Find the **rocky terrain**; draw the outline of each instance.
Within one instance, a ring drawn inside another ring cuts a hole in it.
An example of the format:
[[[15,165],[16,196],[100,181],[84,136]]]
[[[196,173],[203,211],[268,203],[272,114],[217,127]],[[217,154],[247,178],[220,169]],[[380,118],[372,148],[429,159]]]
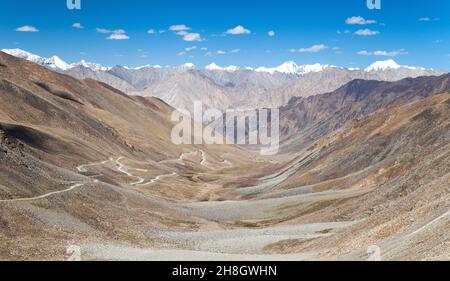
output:
[[[377,245],[384,260],[449,260],[450,198],[450,97],[448,86],[449,76],[415,78],[392,82],[354,80],[333,92],[306,98],[294,98],[282,110],[283,148],[280,154],[272,157],[261,157],[258,152],[245,146],[173,145],[170,138],[172,106],[157,98],[136,96],[131,97],[107,84],[90,79],[78,80],[69,75],[53,71],[31,62],[0,53],[0,241],[0,260],[70,260],[70,246],[78,247],[83,260],[368,260],[368,246]]]

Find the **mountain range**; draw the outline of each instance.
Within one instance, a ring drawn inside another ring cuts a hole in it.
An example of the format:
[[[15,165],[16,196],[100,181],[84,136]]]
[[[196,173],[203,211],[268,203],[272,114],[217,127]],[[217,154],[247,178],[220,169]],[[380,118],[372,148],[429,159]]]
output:
[[[420,67],[402,66],[392,60],[380,61],[374,63],[365,69],[349,68],[318,64],[310,65],[298,65],[291,61],[286,62],[279,66],[271,68],[263,67],[256,68],[232,66],[226,67],[220,67],[215,64],[211,64],[202,69],[196,68],[194,64],[188,63],[175,67],[145,66],[133,68],[123,66],[105,67],[98,64],[82,61],[78,63],[69,64],[54,56],[50,58],[43,58],[19,49],[3,50],[3,52],[26,59],[56,71],[68,74],[79,79],[89,78],[103,82],[116,88],[130,95],[158,97],[176,108],[183,108],[192,109],[193,100],[201,100],[208,107],[224,108],[249,107],[254,108],[283,106],[293,97],[305,97],[330,92],[355,79],[387,81],[395,81],[410,77],[442,75],[448,72]]]

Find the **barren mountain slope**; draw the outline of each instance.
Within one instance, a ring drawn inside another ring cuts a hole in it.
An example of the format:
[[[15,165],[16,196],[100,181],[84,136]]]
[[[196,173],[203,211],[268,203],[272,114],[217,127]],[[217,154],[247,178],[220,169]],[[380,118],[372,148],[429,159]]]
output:
[[[332,68],[326,69],[320,72],[312,72],[305,75],[284,85],[278,89],[270,90],[265,93],[259,93],[253,98],[257,100],[258,107],[278,107],[283,106],[288,103],[291,98],[300,97],[308,97],[333,91],[355,79],[386,81],[395,82],[407,78],[414,78],[422,76],[438,76],[443,75],[448,72],[442,71],[417,68],[400,67],[397,69],[388,69],[368,71],[362,70],[353,70],[341,68]]]
[[[95,71],[87,67],[81,65],[67,70],[64,73],[72,76],[78,79],[91,79],[99,81],[107,84],[126,93],[129,92],[136,91],[135,87],[125,80],[120,78],[106,71]]]
[[[284,149],[291,151],[295,151],[308,145],[342,126],[353,119],[365,117],[379,110],[387,107],[412,101],[450,90],[450,76],[449,74],[437,77],[429,77],[409,78],[394,82],[389,82],[358,80],[354,80],[335,91],[330,93],[303,98],[300,97],[291,99],[288,104],[280,109],[281,114],[280,123]]]
[[[176,200],[199,200],[208,196],[209,189],[202,183],[192,179],[193,173],[229,167],[222,155],[230,155],[227,161],[245,162],[250,154],[237,148],[230,147],[209,149],[198,146],[175,146],[170,139],[170,132],[173,125],[170,121],[171,107],[156,98],[132,98],[105,84],[91,80],[80,80],[48,70],[35,64],[0,53],[0,62],[0,184],[0,259],[60,259],[66,257],[65,248],[71,240],[98,241],[117,240],[135,245],[152,244],[152,229],[170,229],[195,228],[199,220],[173,210],[160,197],[166,197]],[[173,183],[167,187],[167,181],[174,179]]]
[[[285,206],[285,211],[293,215],[285,218],[290,223],[308,223],[320,221],[345,221],[352,220],[361,222],[335,236],[307,242],[303,240],[285,241],[267,248],[291,253],[299,251],[303,252],[318,251],[317,257],[327,259],[343,258],[360,259],[365,257],[367,247],[374,244],[380,246],[385,259],[449,259],[450,196],[450,94],[446,93],[378,112],[367,118],[352,122],[343,128],[329,135],[301,153],[301,156],[290,164],[297,168],[290,178],[263,196],[267,198],[292,195],[304,192],[341,193],[350,191],[361,195],[344,199],[337,198],[313,204],[293,204]]]
[[[158,97],[177,109],[187,109],[193,113],[194,102],[201,102],[205,108],[216,108],[223,109],[228,108],[231,104],[231,99],[222,88],[207,79],[199,78],[194,72],[186,71],[170,77],[166,79],[147,86],[143,91],[130,92],[127,94],[134,95],[149,96]]]

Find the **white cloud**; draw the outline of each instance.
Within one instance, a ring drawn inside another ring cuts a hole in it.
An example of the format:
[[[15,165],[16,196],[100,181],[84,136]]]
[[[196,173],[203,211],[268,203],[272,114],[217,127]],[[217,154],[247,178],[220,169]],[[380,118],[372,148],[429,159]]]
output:
[[[206,47],[202,47],[201,50],[203,51],[207,51],[209,49]]]
[[[323,44],[318,44],[320,45],[314,45],[308,48],[300,48],[298,51],[298,52],[303,53],[305,52],[314,53],[324,50],[329,47]]]
[[[358,55],[367,56],[378,56],[395,57],[401,55],[405,55],[409,53],[404,49],[399,49],[401,50],[389,51],[380,50],[372,52],[366,50],[362,50],[357,53]]]
[[[36,27],[32,26],[21,26],[23,27],[18,27],[16,30],[16,31],[21,32],[39,32],[39,31]]]
[[[230,29],[225,32],[225,34],[237,35],[246,34],[250,34],[251,32],[251,31],[247,29],[240,25],[239,25],[234,28]]]
[[[236,54],[240,52],[241,50],[237,48],[235,49],[233,49],[229,51],[222,50],[218,50],[214,52],[216,53],[215,54],[219,55]],[[214,53],[209,51],[206,54],[205,52],[205,56],[212,56]]]
[[[377,35],[381,32],[377,31],[376,31],[368,29],[360,29],[355,32],[356,35],[361,36],[372,36]]]
[[[96,28],[96,32],[99,33],[105,34],[113,32],[112,31],[107,29],[101,28]]]
[[[169,27],[169,30],[174,31],[176,35],[181,36],[184,41],[192,42],[193,41],[203,41],[200,34],[198,33],[192,33],[187,31],[192,29],[191,28],[183,24],[180,25],[173,25]]]
[[[74,28],[81,29],[85,28],[80,24],[82,23],[75,23],[71,26]]]
[[[174,31],[186,31],[191,29],[191,28],[183,24],[178,24],[180,25],[173,25],[169,27],[169,30]]]
[[[374,54],[376,56],[386,56],[393,57],[401,55],[405,55],[409,53],[404,50],[400,50],[396,51],[375,51]]]
[[[358,55],[367,56],[371,56],[372,54],[372,53],[365,50],[362,50],[357,53]]]
[[[331,49],[335,51],[337,50],[340,50],[340,47],[336,47],[338,46],[334,47]]]
[[[268,35],[268,36],[272,37],[275,36],[275,32],[272,30],[267,33]]]
[[[438,21],[441,19],[439,18],[434,18],[426,17],[422,17],[417,20],[422,21],[426,21],[424,22],[433,21]]]
[[[121,29],[112,30],[100,28],[96,28],[96,32],[99,33],[103,34],[107,34],[112,33],[105,39],[112,40],[127,40],[131,38],[127,35],[126,34],[125,30]]]
[[[156,33],[155,29],[150,29],[146,32],[149,34],[156,34]]]
[[[192,51],[198,48],[197,47],[197,46],[191,46],[193,47],[189,47],[185,48],[185,51],[190,52],[188,51]]]
[[[202,39],[200,34],[198,33],[185,33],[185,34],[181,36],[183,36],[183,40],[186,41],[192,42],[193,41],[203,41],[203,39]]]
[[[108,37],[106,38],[109,40],[128,40],[130,37],[123,33],[113,33]]]
[[[186,54],[186,53],[187,52],[183,51],[176,54],[179,56],[182,56]]]
[[[372,20],[367,20],[360,16],[352,16],[354,17],[347,18],[345,22],[349,25],[357,25],[355,24],[362,25],[373,24],[377,22],[378,21]]]

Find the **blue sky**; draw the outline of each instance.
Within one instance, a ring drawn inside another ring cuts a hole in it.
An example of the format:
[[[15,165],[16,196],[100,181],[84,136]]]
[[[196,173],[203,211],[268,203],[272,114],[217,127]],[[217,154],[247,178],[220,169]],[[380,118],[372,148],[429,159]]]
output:
[[[202,66],[214,62],[220,65],[275,66],[290,59],[300,64],[320,63],[351,67],[365,67],[374,61],[392,58],[403,65],[417,65],[442,69],[450,69],[450,0],[381,0],[381,10],[368,10],[365,0],[318,0],[312,1],[227,0],[193,1],[169,0],[152,1],[134,0],[121,1],[93,0],[81,0],[81,10],[68,10],[65,0],[0,0],[0,48],[20,48],[44,56],[58,55],[69,63],[83,59],[111,66],[117,64],[136,66],[149,64],[176,65],[187,62]],[[76,23],[82,24],[80,29],[72,26]],[[153,30],[155,34],[149,34],[148,30]]]

